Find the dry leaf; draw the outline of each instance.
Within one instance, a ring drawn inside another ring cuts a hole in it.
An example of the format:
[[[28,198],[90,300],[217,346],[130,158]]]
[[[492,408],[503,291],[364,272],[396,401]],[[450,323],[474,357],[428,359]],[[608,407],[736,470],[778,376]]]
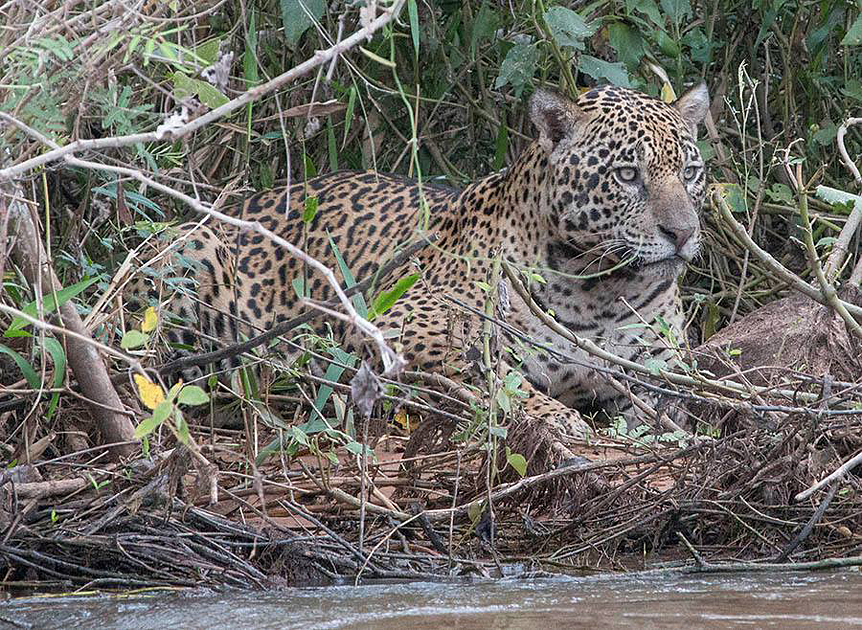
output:
[[[363,416],[369,417],[373,409],[375,403],[381,395],[382,389],[379,379],[363,360],[363,364],[351,381],[351,394],[354,404]]]

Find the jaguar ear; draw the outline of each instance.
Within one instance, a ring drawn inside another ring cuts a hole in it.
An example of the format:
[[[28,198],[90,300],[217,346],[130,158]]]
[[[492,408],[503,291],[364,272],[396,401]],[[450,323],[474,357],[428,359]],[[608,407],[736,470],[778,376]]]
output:
[[[689,126],[692,134],[696,139],[698,125],[702,122],[709,108],[709,96],[707,87],[705,83],[701,82],[678,98],[673,104],[673,106]]]
[[[575,103],[557,93],[543,89],[538,89],[530,100],[530,118],[539,131],[539,144],[549,152],[553,150],[563,139],[571,135],[578,120],[582,117],[582,113]]]

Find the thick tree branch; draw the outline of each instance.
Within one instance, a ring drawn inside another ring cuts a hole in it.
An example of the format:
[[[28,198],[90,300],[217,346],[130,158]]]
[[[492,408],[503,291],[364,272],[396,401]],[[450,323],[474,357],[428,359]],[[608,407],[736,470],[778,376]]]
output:
[[[58,308],[65,329],[63,333],[69,364],[83,394],[94,403],[90,405],[91,413],[99,428],[104,443],[119,443],[110,450],[115,459],[132,455],[137,449],[134,439],[134,426],[127,416],[114,410],[124,408],[109,378],[107,370],[78,314],[72,301],[67,301]],[[40,238],[38,229],[27,206],[18,200],[21,196],[8,196],[11,202],[7,204],[11,230],[16,236],[16,243],[11,253],[32,286],[40,286],[57,290],[62,288],[48,259]]]

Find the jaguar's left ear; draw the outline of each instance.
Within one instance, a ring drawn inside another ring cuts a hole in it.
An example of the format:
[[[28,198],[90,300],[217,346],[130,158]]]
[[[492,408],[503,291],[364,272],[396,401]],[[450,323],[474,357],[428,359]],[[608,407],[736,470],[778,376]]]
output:
[[[673,104],[673,106],[689,126],[692,134],[696,139],[698,125],[702,122],[709,108],[709,96],[707,87],[705,83],[701,83],[690,89],[676,100]]]
[[[563,139],[572,136],[577,121],[584,115],[576,104],[568,99],[554,92],[543,89],[538,89],[530,100],[530,118],[539,131],[539,143],[546,151],[551,152]]]

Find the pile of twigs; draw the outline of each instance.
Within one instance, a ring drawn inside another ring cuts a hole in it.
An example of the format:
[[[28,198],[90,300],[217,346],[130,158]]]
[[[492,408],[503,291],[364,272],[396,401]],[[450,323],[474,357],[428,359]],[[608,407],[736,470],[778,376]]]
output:
[[[402,460],[405,438],[387,437],[377,443],[378,462],[368,464],[364,496],[357,460],[344,459],[334,466],[307,453],[285,462],[267,462],[251,475],[243,461],[220,459],[231,432],[217,432],[210,454],[219,463],[219,502],[210,506],[207,493],[197,493],[204,473],[188,467],[193,460],[180,448],[168,451],[143,473],[91,463],[64,469],[69,478],[84,481],[64,488],[53,482],[5,483],[2,490],[10,510],[0,551],[7,584],[105,588],[149,585],[262,587],[380,579],[440,579],[454,576],[642,568],[679,561],[699,569],[736,562],[783,563],[787,566],[861,555],[862,502],[853,475],[797,501],[796,497],[859,447],[862,419],[795,414],[780,426],[742,427],[727,437],[684,445],[626,447],[617,442],[595,442],[596,463],[579,463],[486,490],[476,480],[484,459],[479,451],[451,450]],[[601,492],[584,492],[587,474],[602,478]],[[563,490],[552,505],[541,490],[552,483]]]

